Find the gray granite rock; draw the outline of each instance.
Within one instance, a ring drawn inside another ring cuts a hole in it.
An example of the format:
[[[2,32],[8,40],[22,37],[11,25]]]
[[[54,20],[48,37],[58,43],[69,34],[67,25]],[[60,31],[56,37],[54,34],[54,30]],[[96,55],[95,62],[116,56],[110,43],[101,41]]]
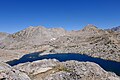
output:
[[[86,26],[82,30],[74,31],[65,31],[64,29],[60,28],[48,28],[37,26],[39,27],[30,27],[18,32],[13,34],[9,34],[6,38],[1,41],[0,42],[2,49],[12,51],[14,52],[15,51],[22,54],[22,55],[34,52],[39,52],[44,53],[43,55],[47,53],[76,53],[85,54],[94,57],[96,57],[104,59],[116,61],[120,62],[120,34],[119,32],[102,30],[103,29],[99,29],[95,26],[90,24]]]
[[[31,80],[25,73],[21,72],[20,71],[13,68],[5,63],[0,62],[0,80]]]
[[[17,64],[19,65],[14,66],[14,68],[23,72],[27,73],[32,80],[120,80],[120,76],[119,78],[116,74],[109,72],[108,72],[101,68],[98,64],[91,62],[80,62],[72,60],[73,61],[60,62],[54,59],[45,60],[47,59],[43,60],[39,60],[34,62],[30,62],[22,64]]]

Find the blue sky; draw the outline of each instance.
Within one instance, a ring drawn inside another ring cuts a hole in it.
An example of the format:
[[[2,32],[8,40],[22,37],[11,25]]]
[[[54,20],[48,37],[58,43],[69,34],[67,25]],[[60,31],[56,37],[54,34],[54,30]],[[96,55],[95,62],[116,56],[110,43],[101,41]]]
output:
[[[93,24],[100,28],[104,28],[102,29],[118,26],[120,25],[120,0],[0,0],[0,32],[4,32],[13,33],[28,27],[29,26],[44,26],[49,28],[54,27],[62,27],[66,29],[67,30],[77,30],[81,29],[88,24]]]

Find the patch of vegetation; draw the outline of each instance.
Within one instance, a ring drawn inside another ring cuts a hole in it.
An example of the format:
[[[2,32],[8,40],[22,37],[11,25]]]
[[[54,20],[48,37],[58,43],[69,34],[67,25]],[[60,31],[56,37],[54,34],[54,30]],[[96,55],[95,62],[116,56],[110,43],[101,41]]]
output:
[[[60,72],[59,71],[72,72],[70,70],[62,65],[58,65],[57,67],[56,65],[56,71]]]

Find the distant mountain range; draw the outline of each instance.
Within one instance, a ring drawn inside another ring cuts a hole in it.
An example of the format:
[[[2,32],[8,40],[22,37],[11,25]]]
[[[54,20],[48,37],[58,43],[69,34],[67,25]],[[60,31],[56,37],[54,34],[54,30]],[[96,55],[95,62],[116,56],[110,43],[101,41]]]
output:
[[[16,50],[21,52],[22,54],[22,51],[26,51],[24,53],[38,52],[45,53],[76,53],[85,54],[93,57],[97,57],[116,61],[120,61],[120,40],[119,36],[120,36],[119,30],[120,32],[120,27],[104,30],[100,29],[93,25],[90,24],[86,26],[81,30],[75,31],[67,31],[62,28],[47,28],[39,26],[35,27],[29,27],[23,30],[13,34],[6,34],[0,33],[0,48],[6,50]]]
[[[120,31],[120,26],[116,27],[114,27],[110,30],[116,31]]]

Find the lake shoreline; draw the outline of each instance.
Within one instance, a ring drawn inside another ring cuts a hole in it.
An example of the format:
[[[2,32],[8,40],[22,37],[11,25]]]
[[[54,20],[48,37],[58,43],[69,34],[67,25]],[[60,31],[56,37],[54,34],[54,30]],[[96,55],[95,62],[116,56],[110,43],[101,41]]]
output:
[[[95,58],[82,54],[84,55],[82,55],[78,53],[60,53],[52,54],[40,55],[40,53],[34,53],[30,54],[27,54],[22,57],[18,60],[8,61],[7,63],[12,66],[17,65],[23,63],[29,62],[33,62],[38,60],[47,59],[56,59],[60,61],[61,62],[72,60],[74,60],[86,62],[87,61],[96,63],[102,67],[104,69],[108,71],[111,71],[112,70],[111,67],[114,68],[113,71],[115,68],[115,73],[116,73],[120,75],[119,66],[120,68],[120,62],[113,61],[101,59],[99,58]]]

